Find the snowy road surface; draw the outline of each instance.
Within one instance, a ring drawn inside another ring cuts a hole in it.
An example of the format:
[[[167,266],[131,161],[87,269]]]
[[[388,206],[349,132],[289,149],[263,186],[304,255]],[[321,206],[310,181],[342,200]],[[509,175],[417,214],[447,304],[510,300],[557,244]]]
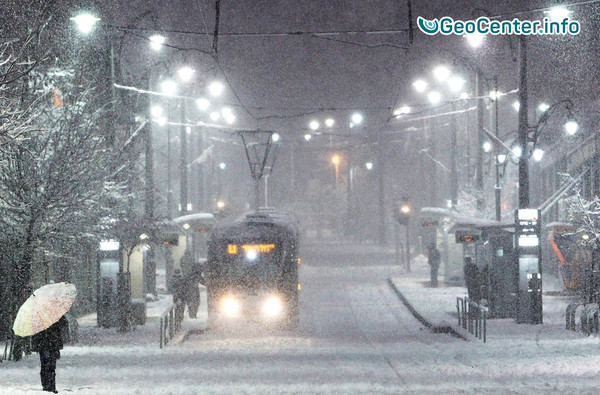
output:
[[[485,344],[473,339],[467,342],[444,334],[432,334],[412,317],[386,283],[387,277],[403,277],[403,269],[390,265],[393,256],[382,254],[374,255],[355,247],[350,255],[333,246],[307,245],[303,246],[303,262],[300,273],[302,286],[300,324],[297,330],[289,331],[271,328],[258,324],[212,327],[205,333],[192,335],[184,343],[159,349],[157,344],[109,345],[77,346],[66,347],[57,369],[57,381],[60,392],[91,393],[188,394],[192,393],[241,394],[322,393],[326,394],[417,393],[421,394],[438,393],[561,393],[596,394],[600,388],[600,349],[597,337],[585,338],[567,333],[563,336],[543,336],[547,326],[523,326],[523,332],[504,337],[497,334]],[[34,355],[18,363],[6,362],[0,365],[0,393],[39,393],[38,358]]]

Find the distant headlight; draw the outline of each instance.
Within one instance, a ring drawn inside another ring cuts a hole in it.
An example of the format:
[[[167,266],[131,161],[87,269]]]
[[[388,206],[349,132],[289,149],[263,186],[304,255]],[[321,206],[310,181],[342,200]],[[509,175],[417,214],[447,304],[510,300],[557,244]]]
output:
[[[262,310],[264,315],[268,317],[274,317],[278,316],[282,313],[283,309],[283,304],[281,298],[277,296],[270,296],[264,301]]]
[[[221,309],[224,314],[230,317],[234,317],[238,315],[240,311],[240,304],[238,300],[231,296],[225,296],[221,301]]]

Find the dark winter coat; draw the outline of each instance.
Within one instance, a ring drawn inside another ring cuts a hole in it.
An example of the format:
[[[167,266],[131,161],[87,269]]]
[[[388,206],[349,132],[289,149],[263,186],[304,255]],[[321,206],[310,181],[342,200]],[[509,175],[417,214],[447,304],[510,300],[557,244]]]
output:
[[[430,248],[428,252],[428,261],[429,265],[437,269],[440,265],[441,259],[439,250],[435,248]]]
[[[63,347],[63,343],[62,332],[67,325],[68,327],[68,320],[63,316],[58,321],[45,330],[34,335],[31,342],[32,346],[32,351],[38,352],[43,351],[60,351]]]

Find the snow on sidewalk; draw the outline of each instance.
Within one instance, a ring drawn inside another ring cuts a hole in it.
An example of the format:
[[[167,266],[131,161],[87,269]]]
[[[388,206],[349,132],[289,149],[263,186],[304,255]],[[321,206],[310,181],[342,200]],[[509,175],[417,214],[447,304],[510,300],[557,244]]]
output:
[[[472,341],[478,341],[474,335],[470,334],[458,324],[457,303],[457,297],[467,297],[466,287],[446,286],[443,281],[443,276],[438,277],[440,285],[437,289],[430,286],[429,269],[426,258],[421,255],[411,261],[411,272],[391,278],[391,281],[412,307],[419,314],[434,327],[450,326],[457,332],[463,335]],[[549,295],[547,291],[558,291],[558,279],[554,276],[546,274],[544,278],[543,313],[543,324],[539,325],[523,324],[517,324],[513,318],[505,319],[487,319],[487,342],[495,342],[506,340],[529,340],[538,342],[544,339],[550,341],[582,338],[584,334],[565,330],[565,315],[568,304],[576,298],[572,296],[560,296],[553,292]]]

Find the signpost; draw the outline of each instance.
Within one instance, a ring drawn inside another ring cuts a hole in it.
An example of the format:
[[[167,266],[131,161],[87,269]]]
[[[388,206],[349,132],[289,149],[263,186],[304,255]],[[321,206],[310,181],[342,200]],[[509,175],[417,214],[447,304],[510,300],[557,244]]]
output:
[[[519,209],[515,216],[516,220],[515,235],[518,254],[518,286],[516,320],[519,323],[542,324],[542,280],[541,257],[541,245],[540,241],[541,229],[541,212],[537,209]]]

